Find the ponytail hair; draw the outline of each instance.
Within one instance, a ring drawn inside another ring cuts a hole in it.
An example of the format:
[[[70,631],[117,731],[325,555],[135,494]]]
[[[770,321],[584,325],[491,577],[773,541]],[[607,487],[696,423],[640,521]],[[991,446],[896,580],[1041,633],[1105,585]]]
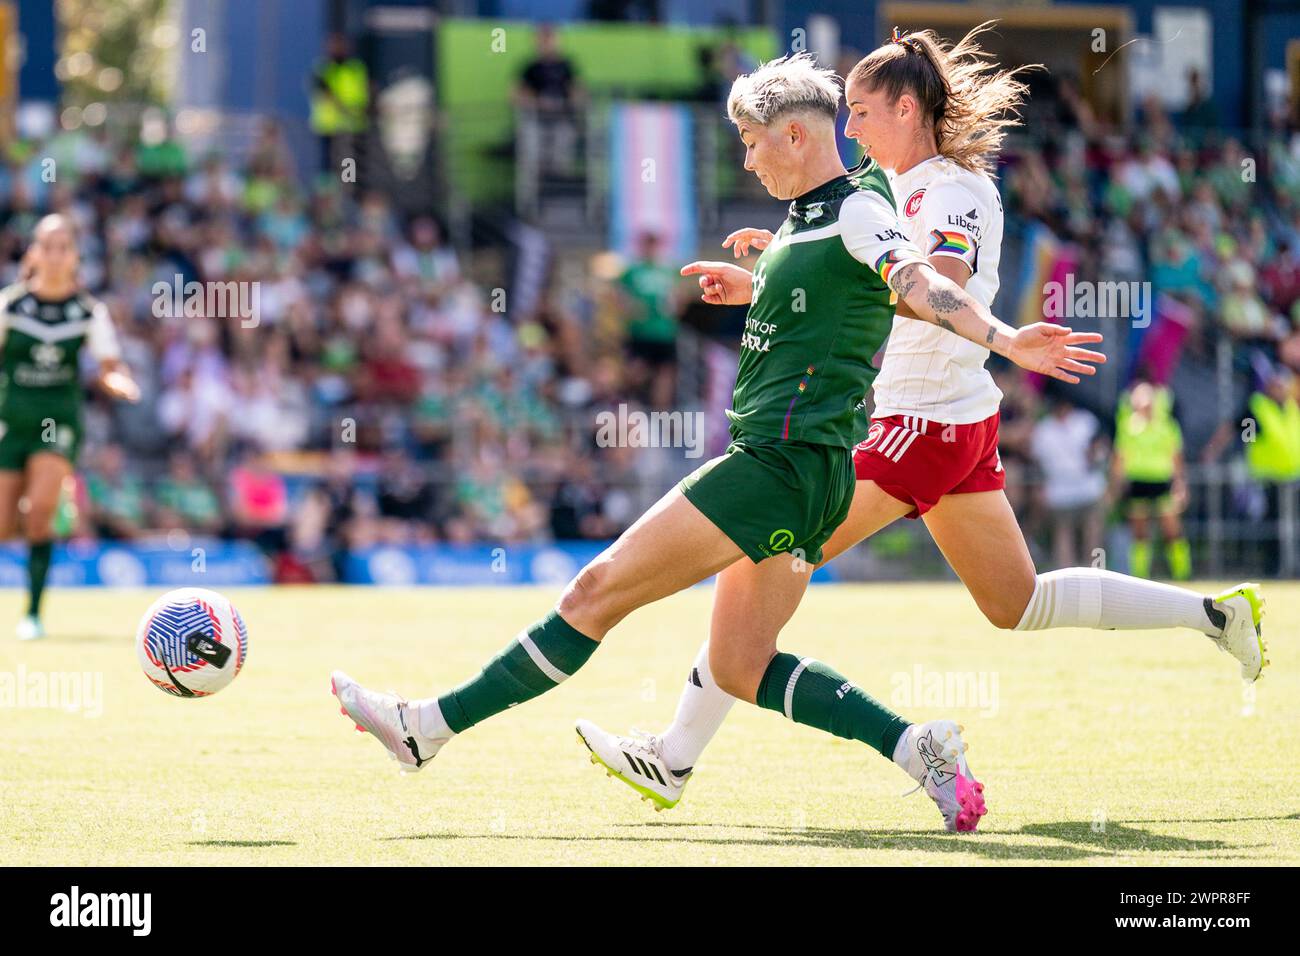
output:
[[[949,45],[931,30],[904,34],[895,27],[893,39],[859,61],[848,75],[847,83],[861,82],[869,92],[883,91],[893,103],[905,92],[917,98],[923,116],[934,131],[940,154],[972,172],[991,174],[993,167],[992,156],[1000,149],[1008,129],[1019,124],[1019,111],[1028,87],[1016,77],[1022,72],[1042,67],[1039,63],[1004,71],[974,40],[997,22],[991,20],[980,24],[954,45]]]

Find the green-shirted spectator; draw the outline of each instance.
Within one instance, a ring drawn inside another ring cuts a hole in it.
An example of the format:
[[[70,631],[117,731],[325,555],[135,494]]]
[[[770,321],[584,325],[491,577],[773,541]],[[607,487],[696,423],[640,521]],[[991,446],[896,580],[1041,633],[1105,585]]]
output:
[[[1248,157],[1240,142],[1235,139],[1228,139],[1220,151],[1222,157],[1221,161],[1210,169],[1207,176],[1222,204],[1228,209],[1244,209],[1249,205],[1254,184],[1242,176],[1242,161]]]
[[[639,237],[637,258],[625,269],[619,280],[619,285],[624,295],[627,309],[627,337],[629,355],[634,362],[645,367],[641,374],[634,377],[649,381],[649,399],[655,407],[664,408],[671,404],[675,366],[678,323],[674,293],[680,282],[678,271],[661,262],[661,240],[654,232],[646,232]]]
[[[413,437],[420,447],[422,457],[437,458],[451,441],[455,408],[443,385],[435,382],[428,385],[411,408],[410,426]]]
[[[94,470],[86,480],[92,521],[98,533],[106,538],[127,539],[137,537],[146,526],[146,496],[144,484],[126,471],[122,448],[117,445],[106,445],[99,453]]]
[[[211,486],[199,475],[192,458],[186,453],[177,453],[170,458],[168,474],[158,482],[155,491],[159,527],[167,529],[178,528],[214,534],[220,531],[225,521],[220,500]]]
[[[167,138],[155,143],[140,145],[137,150],[137,167],[142,175],[155,178],[184,176],[188,170],[188,160],[183,146],[175,139]]]

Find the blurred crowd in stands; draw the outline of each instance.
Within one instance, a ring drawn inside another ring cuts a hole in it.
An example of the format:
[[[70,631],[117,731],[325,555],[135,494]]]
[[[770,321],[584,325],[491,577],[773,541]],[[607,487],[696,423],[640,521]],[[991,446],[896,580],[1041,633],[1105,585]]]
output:
[[[281,562],[281,575],[328,579],[340,548],[380,543],[612,537],[633,519],[641,503],[628,492],[636,450],[594,445],[594,414],[650,388],[648,362],[623,353],[624,318],[658,328],[676,312],[665,303],[657,319],[644,304],[669,291],[647,267],[625,297],[616,281],[583,300],[602,313],[590,322],[549,302],[521,321],[504,307],[501,291],[474,281],[431,217],[399,222],[382,195],[301,181],[274,125],[270,124],[238,167],[217,156],[187,157],[180,145],[116,148],[103,133],[70,132],[12,149],[0,174],[0,254],[6,283],[14,281],[33,225],[44,211],[64,211],[78,222],[84,285],[107,303],[144,398],[137,406],[113,405],[96,395],[88,403],[74,534],[130,539],[175,528],[256,538]],[[251,315],[186,307],[176,314],[177,289],[192,281],[245,283]],[[41,176],[47,156],[59,172],[52,183]]]
[[[1216,111],[1192,73],[1190,106],[1172,116],[1153,99],[1143,102],[1133,127],[1123,132],[1098,121],[1070,82],[1059,84],[1051,111],[1037,110],[1029,131],[1002,157],[1001,172],[1009,245],[1018,246],[1023,275],[1115,286],[1142,289],[1144,303],[1095,326],[1106,330],[1115,386],[1110,395],[1093,390],[1048,390],[1011,385],[1003,417],[1015,423],[1003,429],[1003,456],[1011,472],[1041,479],[1034,501],[1017,501],[1031,521],[1048,524],[1043,543],[1057,565],[1087,562],[1103,544],[1104,519],[1117,504],[1115,518],[1127,517],[1135,541],[1129,564],[1140,574],[1150,569],[1149,540],[1155,524],[1166,543],[1165,571],[1178,578],[1191,573],[1186,545],[1168,547],[1183,537],[1181,516],[1185,511],[1206,517],[1208,489],[1198,497],[1188,487],[1188,473],[1210,474],[1217,463],[1235,466],[1241,481],[1218,503],[1226,520],[1262,525],[1268,571],[1278,572],[1278,489],[1300,480],[1300,136],[1281,110],[1251,149],[1241,131],[1222,128]],[[1036,290],[1015,287],[1015,275],[1003,270],[1004,291],[1010,281],[1015,299],[1000,298],[1001,312],[1028,318],[1040,303]],[[1169,483],[1169,498],[1153,509],[1133,500],[1132,487]],[[1151,482],[1140,475],[1153,454],[1168,481]],[[1139,432],[1130,416],[1136,403],[1148,409],[1150,426]]]
[[[280,580],[331,580],[343,549],[379,544],[609,538],[620,532],[675,478],[699,463],[595,443],[595,415],[625,403],[666,409],[703,398],[682,393],[677,366],[682,317],[695,293],[647,235],[635,260],[588,270],[552,285],[531,314],[512,312],[493,268],[459,257],[432,216],[400,220],[386,196],[328,179],[304,180],[275,125],[267,121],[244,158],[189,154],[178,140],[119,147],[104,130],[61,132],[44,142],[12,144],[0,170],[0,278],[13,282],[33,224],[46,210],[70,213],[79,225],[84,284],[108,303],[144,399],[138,406],[111,405],[98,396],[89,403],[73,534],[128,540],[175,529],[256,539],[275,559]],[[1009,239],[1022,264],[1046,235],[1052,255],[1083,279],[1151,282],[1156,297],[1149,323],[1107,343],[1123,389],[1142,379],[1160,389],[1156,407],[1178,415],[1191,404],[1206,422],[1184,427],[1178,453],[1191,462],[1246,455],[1238,436],[1244,412],[1273,430],[1295,428],[1268,462],[1248,461],[1261,483],[1300,479],[1300,412],[1295,412],[1300,358],[1300,136],[1280,121],[1260,150],[1221,132],[1206,102],[1175,118],[1148,104],[1129,131],[1107,128],[1064,83],[1050,115],[1004,154],[1000,171]],[[1068,400],[1007,368],[997,367],[1005,402],[1003,448],[1013,500],[1055,564],[1085,563],[1123,476],[1110,463],[1118,402],[1096,390]],[[170,314],[173,288],[192,281],[254,283],[256,315]],[[998,313],[1015,323],[1024,293],[1013,265],[1004,270]],[[1232,397],[1226,406],[1218,386],[1220,342],[1230,344]],[[1260,394],[1281,411],[1263,423]]]

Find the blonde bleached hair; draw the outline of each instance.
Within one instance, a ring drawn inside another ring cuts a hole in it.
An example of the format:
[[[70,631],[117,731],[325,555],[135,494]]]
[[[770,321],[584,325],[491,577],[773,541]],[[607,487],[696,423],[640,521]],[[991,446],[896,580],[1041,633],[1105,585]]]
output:
[[[838,114],[841,91],[840,82],[833,70],[819,68],[814,57],[807,53],[800,53],[766,62],[753,72],[737,77],[732,86],[727,103],[728,116],[734,124],[749,122],[766,128],[786,114],[811,112],[822,115],[834,122]]]
[[[998,152],[1009,129],[1020,124],[1019,111],[1028,89],[1017,77],[1024,71],[1041,68],[1041,64],[1032,64],[1004,71],[976,42],[977,37],[991,29],[997,21],[986,21],[970,31],[957,44],[949,44],[931,30],[904,34],[895,29],[895,38],[861,59],[850,72],[846,83],[862,83],[868,92],[883,91],[893,103],[906,92],[915,97],[927,122],[933,127],[940,154],[970,171],[990,174],[993,169],[992,156]]]
[[[70,216],[60,213],[50,213],[38,220],[32,230],[32,238],[36,239],[53,232],[66,231],[75,246],[79,238],[77,226]]]

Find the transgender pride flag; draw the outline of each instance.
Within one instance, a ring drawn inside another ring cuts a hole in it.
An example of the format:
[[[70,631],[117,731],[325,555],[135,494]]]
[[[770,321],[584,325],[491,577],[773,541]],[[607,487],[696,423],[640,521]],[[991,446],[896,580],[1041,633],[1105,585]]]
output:
[[[650,230],[660,236],[666,262],[693,260],[697,251],[692,115],[687,107],[674,104],[629,102],[613,104],[609,126],[610,184],[610,247],[626,257],[635,254],[638,235]]]

